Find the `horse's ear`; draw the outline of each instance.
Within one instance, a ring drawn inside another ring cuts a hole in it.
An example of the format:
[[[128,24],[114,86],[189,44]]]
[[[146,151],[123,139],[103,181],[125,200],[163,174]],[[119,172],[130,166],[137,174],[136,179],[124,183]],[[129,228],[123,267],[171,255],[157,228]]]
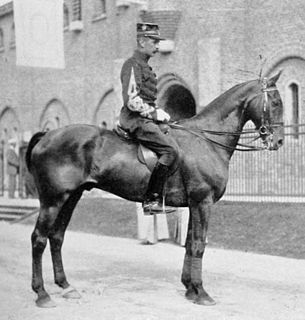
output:
[[[282,72],[282,70],[280,70],[277,74],[272,77],[273,78],[268,79],[268,87],[273,86],[275,85],[279,78]]]

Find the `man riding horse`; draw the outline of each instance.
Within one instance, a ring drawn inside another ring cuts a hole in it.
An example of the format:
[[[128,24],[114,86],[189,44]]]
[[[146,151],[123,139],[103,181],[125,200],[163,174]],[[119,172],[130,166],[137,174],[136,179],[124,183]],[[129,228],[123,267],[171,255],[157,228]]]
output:
[[[163,192],[167,177],[171,169],[177,163],[178,157],[178,147],[174,139],[169,135],[164,134],[160,128],[160,124],[166,123],[170,120],[170,116],[163,110],[158,107],[155,102],[157,97],[157,80],[156,75],[147,61],[159,51],[159,41],[164,39],[161,38],[158,25],[147,23],[137,23],[137,48],[132,56],[123,64],[121,72],[122,91],[124,104],[121,110],[120,117],[120,126],[139,142],[156,153],[159,159],[152,172],[145,198],[143,204],[144,213],[150,213],[164,211],[163,204]]]

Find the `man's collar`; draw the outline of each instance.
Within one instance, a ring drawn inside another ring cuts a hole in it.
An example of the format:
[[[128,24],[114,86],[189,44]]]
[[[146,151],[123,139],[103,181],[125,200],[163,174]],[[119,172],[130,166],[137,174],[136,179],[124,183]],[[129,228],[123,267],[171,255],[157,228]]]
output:
[[[134,56],[140,60],[141,60],[147,63],[150,57],[146,54],[138,50],[136,50],[135,49]]]

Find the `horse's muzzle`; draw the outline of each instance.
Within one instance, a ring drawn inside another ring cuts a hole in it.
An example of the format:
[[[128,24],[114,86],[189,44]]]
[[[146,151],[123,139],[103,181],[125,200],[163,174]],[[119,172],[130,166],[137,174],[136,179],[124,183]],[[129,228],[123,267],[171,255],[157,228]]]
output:
[[[266,138],[263,143],[265,147],[265,149],[271,151],[275,151],[279,149],[284,143],[284,139],[282,138],[275,139],[275,138],[272,134]]]

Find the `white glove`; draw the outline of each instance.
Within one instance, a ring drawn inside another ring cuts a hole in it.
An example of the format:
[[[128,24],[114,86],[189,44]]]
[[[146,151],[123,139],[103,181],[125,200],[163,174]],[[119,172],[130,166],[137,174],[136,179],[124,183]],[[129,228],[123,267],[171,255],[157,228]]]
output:
[[[143,104],[145,108],[140,113],[141,116],[147,118],[152,119],[152,114],[155,110],[155,108],[154,107],[149,105],[145,103],[143,103]]]
[[[131,111],[142,112],[145,110],[145,106],[143,102],[142,98],[137,95],[135,95],[130,97],[127,105],[128,107]]]
[[[170,115],[167,113],[162,109],[156,109],[156,120],[162,122],[168,122],[170,119]]]

